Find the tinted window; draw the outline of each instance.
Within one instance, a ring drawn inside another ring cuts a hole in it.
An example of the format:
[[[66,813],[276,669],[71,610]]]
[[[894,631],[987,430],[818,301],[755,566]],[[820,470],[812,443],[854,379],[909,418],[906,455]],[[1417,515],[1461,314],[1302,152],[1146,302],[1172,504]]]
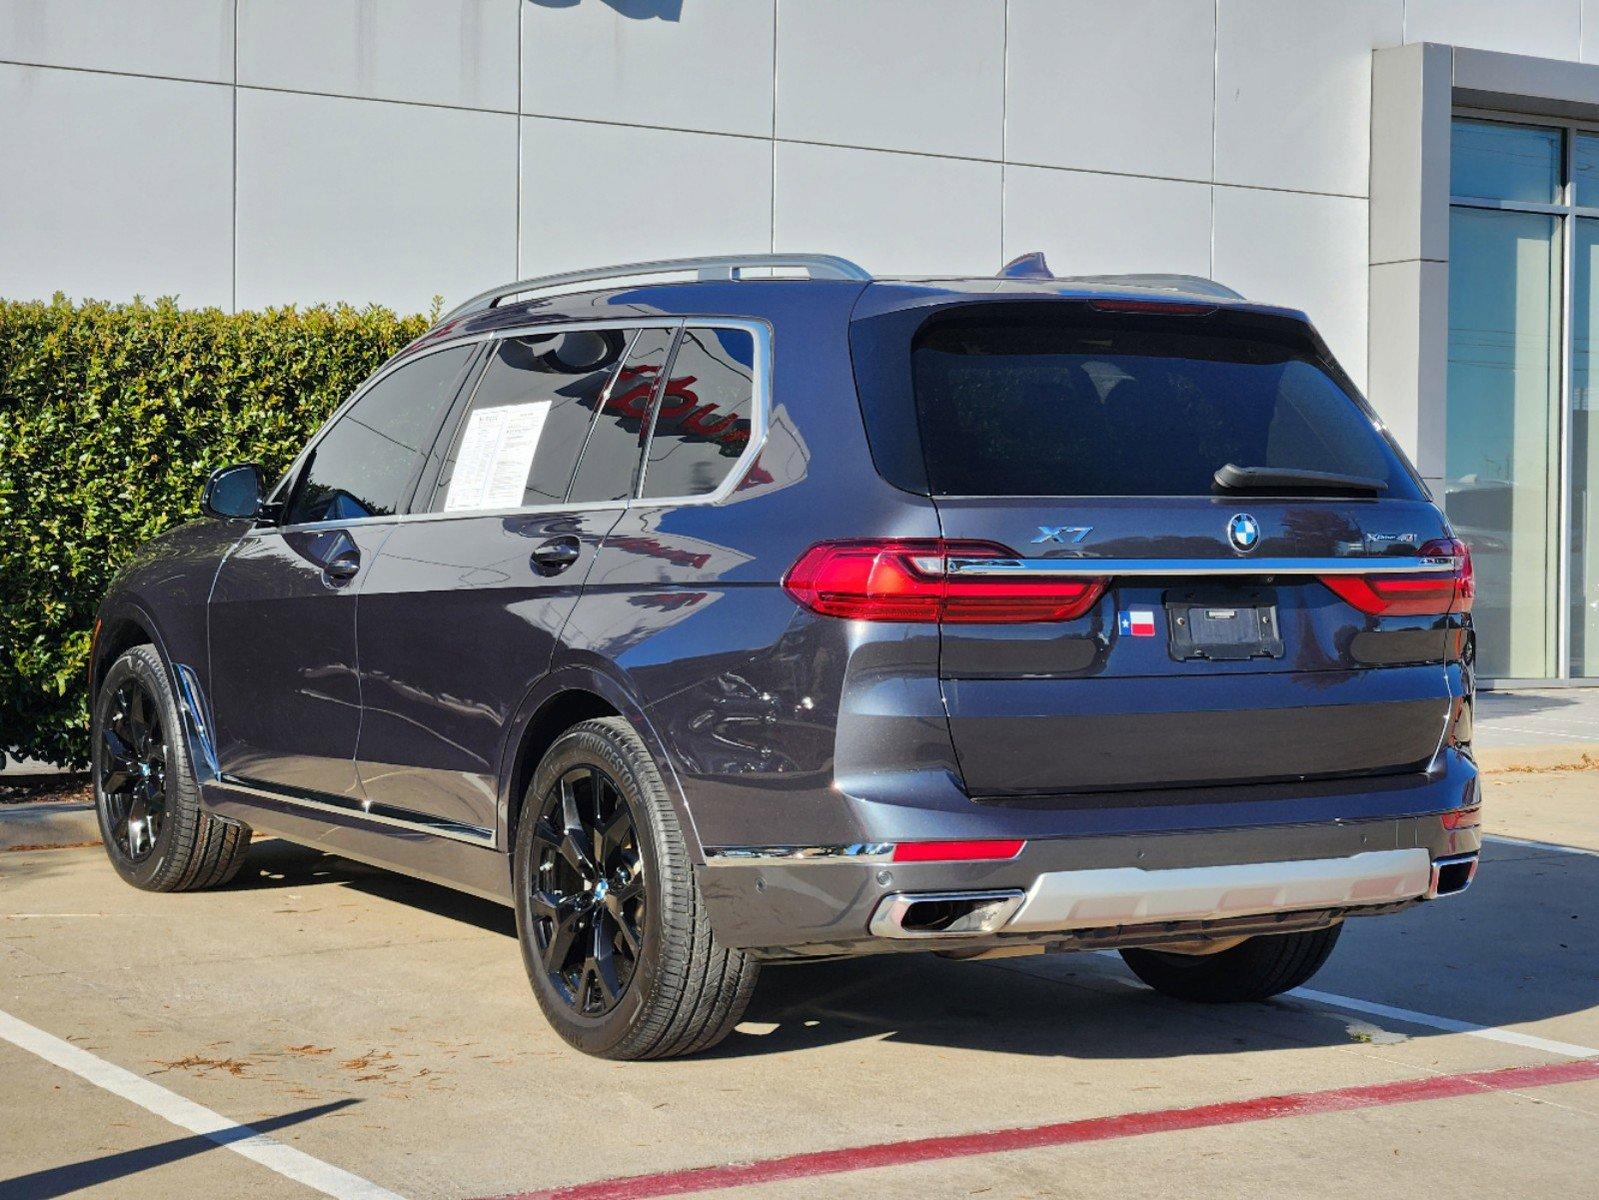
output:
[[[434,352],[394,371],[372,387],[332,425],[313,450],[292,500],[286,524],[393,514],[398,510],[444,409],[453,398],[460,374],[473,350],[469,346]]]
[[[749,443],[753,400],[754,338],[743,329],[685,329],[659,402],[649,448],[642,494],[646,497],[673,497],[703,495],[717,490]]]
[[[563,502],[593,417],[630,336],[625,330],[585,330],[511,338],[498,343],[476,388],[441,470],[431,506],[434,511],[492,510]]]
[[[935,495],[1210,495],[1214,473],[1223,466],[1290,468],[1368,477],[1387,483],[1390,495],[1416,495],[1405,470],[1359,405],[1302,347],[1227,328],[1219,321],[1198,317],[1011,315],[933,319],[913,341],[912,372],[927,472]]]
[[[598,417],[589,434],[571,490],[571,502],[605,502],[625,499],[631,495],[642,450],[642,435],[658,381],[674,335],[674,330],[653,328],[637,331],[622,366],[603,398]]]

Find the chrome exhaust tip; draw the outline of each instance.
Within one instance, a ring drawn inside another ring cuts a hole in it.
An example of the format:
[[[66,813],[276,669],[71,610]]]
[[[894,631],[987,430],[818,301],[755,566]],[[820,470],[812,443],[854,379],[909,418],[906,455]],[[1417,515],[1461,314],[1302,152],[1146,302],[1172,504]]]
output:
[[[1022,890],[1005,890],[943,893],[896,893],[883,897],[875,910],[868,926],[874,936],[899,939],[925,939],[971,937],[996,932],[1006,924],[1019,908],[1024,898]]]
[[[1479,854],[1471,853],[1440,858],[1432,862],[1430,882],[1425,899],[1435,899],[1460,894],[1469,887],[1475,876],[1479,862]]]

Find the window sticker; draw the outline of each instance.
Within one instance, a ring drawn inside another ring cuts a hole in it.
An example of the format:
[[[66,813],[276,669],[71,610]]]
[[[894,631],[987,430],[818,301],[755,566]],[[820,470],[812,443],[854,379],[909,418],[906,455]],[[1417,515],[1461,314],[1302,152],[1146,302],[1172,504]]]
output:
[[[472,412],[462,438],[443,511],[514,508],[522,504],[531,466],[552,402],[543,401],[481,409]]]

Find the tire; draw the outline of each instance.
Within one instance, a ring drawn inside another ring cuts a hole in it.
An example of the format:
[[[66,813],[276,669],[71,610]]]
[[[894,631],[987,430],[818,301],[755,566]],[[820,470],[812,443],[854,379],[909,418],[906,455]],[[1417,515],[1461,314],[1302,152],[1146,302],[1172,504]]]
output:
[[[1120,952],[1128,967],[1146,984],[1169,997],[1203,1003],[1224,1003],[1263,1000],[1305,984],[1325,963],[1339,937],[1341,924],[1327,928],[1293,933],[1256,936],[1226,950],[1211,955],[1195,956],[1148,949],[1124,949]]]
[[[146,891],[173,892],[213,887],[228,883],[242,867],[252,832],[246,825],[210,814],[202,806],[177,702],[166,667],[154,647],[145,643],[127,650],[109,667],[95,702],[91,731],[94,795],[101,834],[110,862],[125,881]],[[138,696],[139,709],[130,708]]]
[[[523,799],[513,861],[517,930],[529,979],[547,1020],[569,1045],[590,1055],[619,1060],[665,1058],[695,1053],[719,1043],[741,1018],[755,985],[759,964],[752,956],[720,946],[713,935],[677,816],[647,749],[627,721],[614,717],[581,722],[562,735],[544,756]]]

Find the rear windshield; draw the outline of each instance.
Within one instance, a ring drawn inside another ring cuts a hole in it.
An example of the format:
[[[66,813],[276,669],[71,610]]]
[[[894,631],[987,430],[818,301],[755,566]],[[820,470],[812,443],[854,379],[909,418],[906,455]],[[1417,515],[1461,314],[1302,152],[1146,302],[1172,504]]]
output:
[[[1358,403],[1303,346],[1230,330],[1222,317],[1098,313],[1074,303],[1048,313],[1018,311],[1018,305],[934,317],[915,335],[911,353],[916,409],[930,487],[935,495],[1187,496],[1216,494],[1215,473],[1224,466],[1318,471],[1376,479],[1387,484],[1386,496],[1413,498],[1417,491],[1404,467]]]

